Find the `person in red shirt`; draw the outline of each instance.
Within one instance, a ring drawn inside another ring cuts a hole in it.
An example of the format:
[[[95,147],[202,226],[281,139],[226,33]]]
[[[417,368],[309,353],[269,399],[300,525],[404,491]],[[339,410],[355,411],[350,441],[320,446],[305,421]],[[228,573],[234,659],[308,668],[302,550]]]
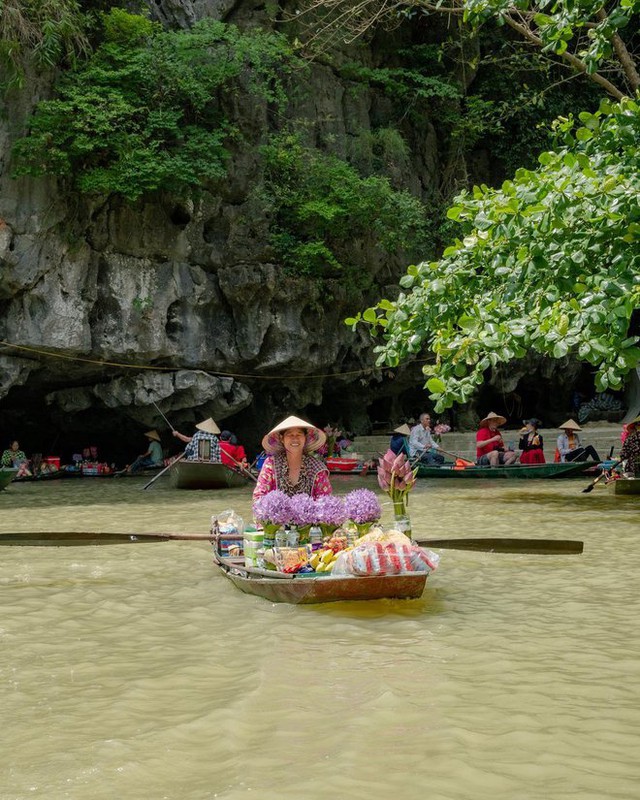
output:
[[[236,467],[240,466],[245,470],[248,466],[247,457],[243,446],[238,444],[236,436],[228,430],[223,430],[220,435],[220,447],[222,463],[232,467]]]
[[[476,445],[477,465],[483,465],[498,466],[499,464],[508,465],[514,464],[517,458],[516,452],[506,448],[498,428],[506,423],[506,418],[491,412],[479,423],[479,429],[476,435]]]

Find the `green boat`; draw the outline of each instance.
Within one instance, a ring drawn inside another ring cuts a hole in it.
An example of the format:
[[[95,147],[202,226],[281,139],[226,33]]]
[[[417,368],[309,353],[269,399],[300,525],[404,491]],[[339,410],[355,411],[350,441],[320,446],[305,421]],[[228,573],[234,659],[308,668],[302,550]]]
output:
[[[16,468],[0,467],[0,490],[4,489],[14,478],[18,471]]]
[[[619,478],[614,481],[614,491],[616,495],[640,495],[640,478]]]
[[[172,484],[174,488],[183,489],[223,489],[245,486],[251,481],[251,475],[240,472],[221,463],[189,460],[175,461],[170,470]]]
[[[421,478],[478,479],[513,479],[517,480],[569,478],[583,475],[597,466],[597,462],[593,461],[583,462],[558,462],[543,464],[517,464],[497,467],[481,466],[456,467],[446,464],[441,466],[429,465],[419,465],[417,476]]]

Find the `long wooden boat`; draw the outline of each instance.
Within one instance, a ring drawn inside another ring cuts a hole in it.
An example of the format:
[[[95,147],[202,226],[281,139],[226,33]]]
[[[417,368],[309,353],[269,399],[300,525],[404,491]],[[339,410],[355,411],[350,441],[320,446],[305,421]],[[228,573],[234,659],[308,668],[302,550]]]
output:
[[[18,471],[16,468],[4,467],[0,467],[0,490],[4,489],[15,477]]]
[[[462,468],[458,468],[451,465],[418,465],[418,477],[423,478],[486,479],[551,479],[574,477],[581,475],[593,468],[597,462],[587,461],[585,462],[566,462],[539,464],[517,464],[506,466],[502,465],[494,467],[476,465]]]
[[[226,577],[238,588],[245,593],[262,597],[272,602],[280,602],[294,604],[312,604],[353,600],[396,599],[415,599],[420,597],[424,590],[428,574],[424,571],[393,576],[334,576],[327,574],[289,575],[282,573],[245,566],[242,559],[224,557],[218,553],[214,543],[214,561]]]
[[[614,481],[614,491],[616,495],[640,495],[640,478],[636,477],[637,478],[619,478]]]
[[[240,487],[246,485],[250,479],[250,477],[221,463],[193,460],[181,460],[174,463],[169,471],[173,487],[181,489],[219,489]]]

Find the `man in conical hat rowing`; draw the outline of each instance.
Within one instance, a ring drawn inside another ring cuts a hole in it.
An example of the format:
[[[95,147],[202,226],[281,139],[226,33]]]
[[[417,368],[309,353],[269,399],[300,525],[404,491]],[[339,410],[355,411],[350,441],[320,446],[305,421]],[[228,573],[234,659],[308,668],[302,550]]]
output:
[[[189,437],[173,429],[173,436],[188,444],[184,451],[186,460],[193,461],[197,460],[211,462],[221,462],[221,456],[219,438],[220,431],[214,420],[211,417],[195,425],[196,431],[193,436]]]
[[[515,451],[506,448],[501,434],[498,428],[506,423],[506,418],[491,411],[485,418],[480,421],[476,437],[477,464],[483,466],[513,465],[518,457]]]
[[[295,416],[289,416],[266,434],[262,440],[263,449],[268,454],[262,465],[253,496],[254,501],[271,491],[278,489],[289,496],[303,493],[315,498],[332,493],[328,470],[324,462],[310,454],[320,448],[326,441],[325,433],[305,420]]]

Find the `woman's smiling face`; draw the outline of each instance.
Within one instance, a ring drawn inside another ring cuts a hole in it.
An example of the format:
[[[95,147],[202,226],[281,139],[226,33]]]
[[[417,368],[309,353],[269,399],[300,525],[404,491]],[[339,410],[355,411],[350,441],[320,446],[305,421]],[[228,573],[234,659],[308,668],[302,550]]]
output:
[[[282,435],[282,439],[285,449],[286,450],[292,452],[303,449],[306,442],[306,431],[301,428],[288,428]]]

